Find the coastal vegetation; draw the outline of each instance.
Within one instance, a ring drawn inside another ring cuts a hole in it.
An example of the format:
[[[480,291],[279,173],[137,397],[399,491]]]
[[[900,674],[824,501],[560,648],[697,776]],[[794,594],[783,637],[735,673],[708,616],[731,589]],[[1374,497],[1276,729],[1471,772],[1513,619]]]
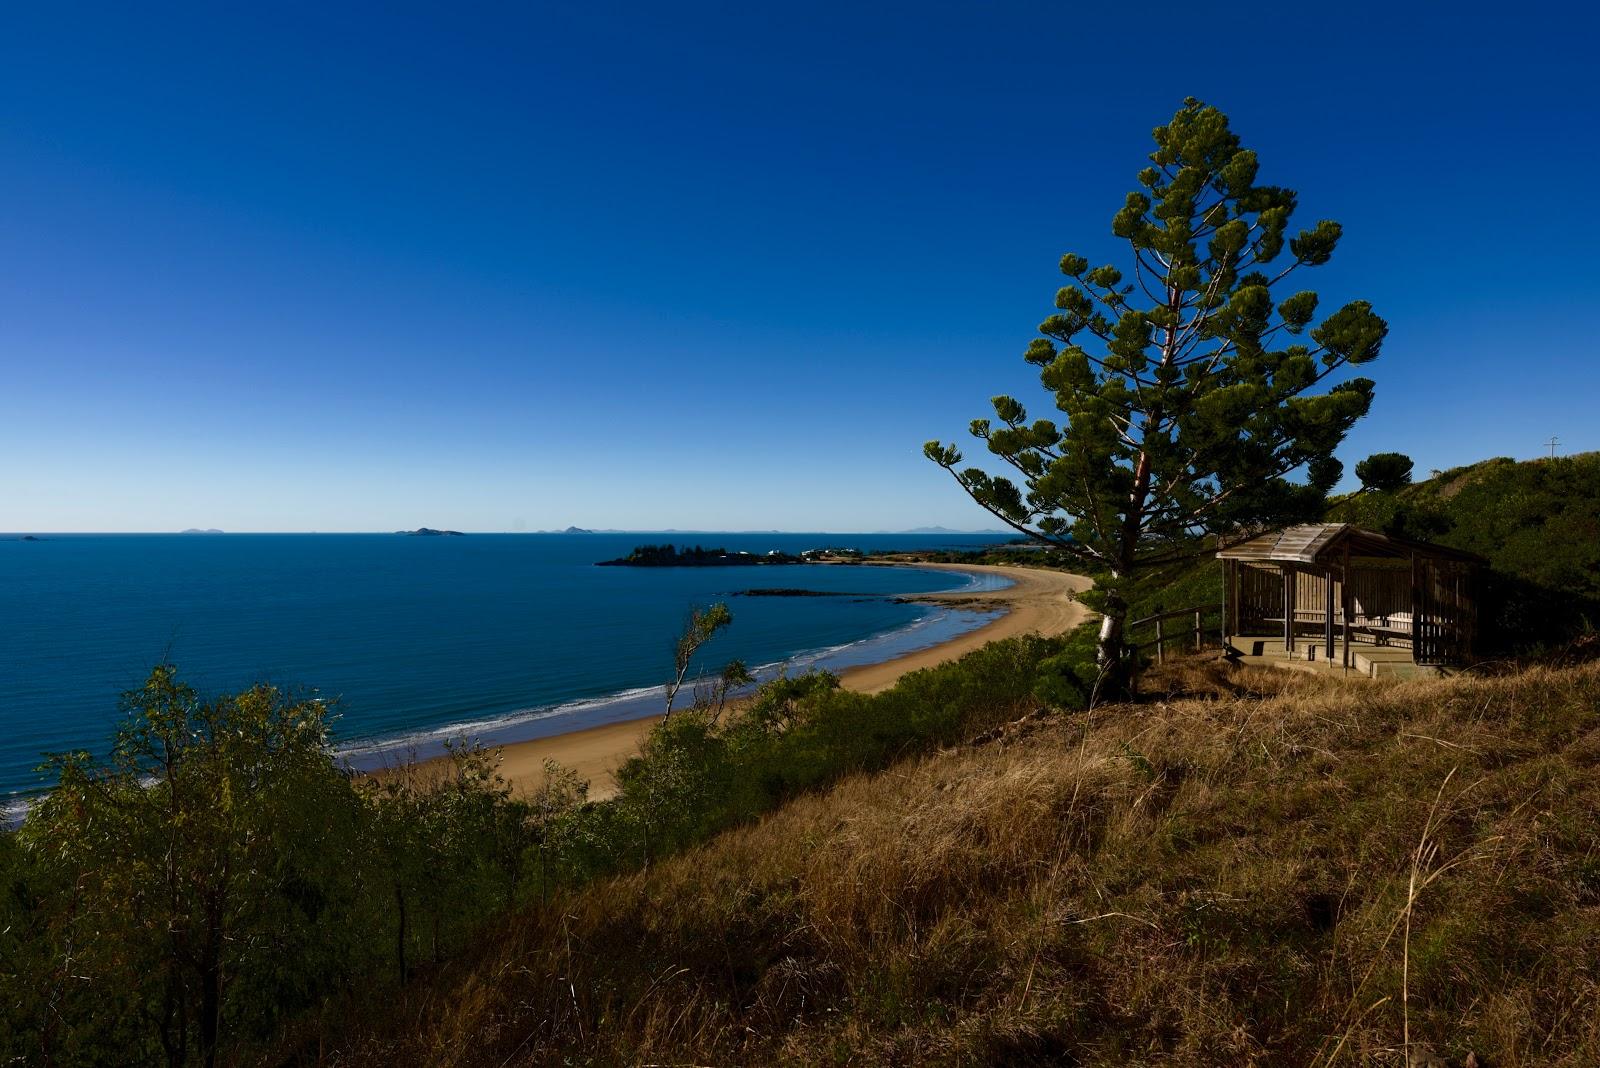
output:
[[[673,711],[676,698],[684,683],[698,651],[720,632],[732,625],[732,615],[726,604],[721,602],[701,608],[692,608],[674,645],[673,657],[674,675],[667,685],[664,718],[669,718]],[[735,662],[725,669],[721,677],[728,685],[723,687],[722,698],[725,702],[728,687],[735,685],[735,680],[748,681],[749,674],[741,663]]]
[[[407,989],[436,976],[516,914],[598,880],[643,868],[840,779],[963,740],[1045,707],[1040,694],[1073,700],[1071,663],[1088,658],[1088,644],[1030,638],[997,643],[954,663],[916,673],[881,695],[848,693],[826,672],[778,678],[762,687],[742,713],[731,716],[712,679],[691,704],[664,717],[619,775],[617,797],[589,802],[586,783],[552,765],[540,790],[518,797],[496,773],[492,752],[454,745],[444,766],[405,766],[365,778],[350,778],[327,749],[328,707],[266,686],[206,701],[165,665],[123,699],[126,717],[106,762],[78,753],[53,759],[57,787],[33,808],[16,834],[0,835],[0,1061],[33,1065],[308,1063]],[[690,622],[685,662],[719,629],[727,608],[713,605]]]
[[[1343,471],[1332,453],[1372,404],[1373,381],[1343,374],[1377,358],[1388,327],[1365,300],[1352,300],[1318,322],[1318,294],[1285,284],[1303,269],[1328,263],[1343,231],[1329,219],[1291,233],[1298,197],[1290,189],[1258,182],[1259,163],[1218,110],[1192,99],[1153,133],[1156,148],[1110,227],[1127,245],[1126,270],[1069,252],[1059,263],[1070,282],[1056,293],[1056,307],[1024,354],[1067,422],[1029,418],[1025,405],[1008,395],[993,398],[994,419],[974,419],[969,430],[1012,471],[999,477],[964,463],[958,447],[931,440],[923,448],[977,503],[1008,525],[1096,574],[1102,614],[1098,658],[1111,683],[1126,677],[1123,629],[1129,614],[1128,581],[1191,556],[1207,534],[1315,517]]]
[[[0,1068],[1600,1068],[1600,456],[1595,417],[1593,213],[1528,192],[1569,186],[1593,156],[1595,8],[1455,6],[772,5],[640,4],[13,6],[6,11],[3,497],[14,533],[0,547]],[[1384,389],[1385,452],[1349,454],[1395,357],[1411,361]],[[1180,82],[1235,99],[1263,149]],[[976,358],[1050,266],[1014,341]],[[1509,448],[1550,456],[1426,469]],[[475,527],[390,530],[406,512]],[[1108,188],[1098,145],[1132,164]]]
[[[1362,486],[1362,491],[1373,490],[1393,493],[1412,481],[1414,463],[1408,456],[1394,452],[1376,453],[1355,465],[1355,473]]]

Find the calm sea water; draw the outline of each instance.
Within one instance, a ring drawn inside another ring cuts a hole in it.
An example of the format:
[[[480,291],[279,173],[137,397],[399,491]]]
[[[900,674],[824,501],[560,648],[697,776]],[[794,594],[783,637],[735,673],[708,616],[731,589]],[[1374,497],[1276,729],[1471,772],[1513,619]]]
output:
[[[43,752],[82,748],[102,753],[119,718],[117,694],[140,684],[153,664],[169,659],[203,693],[222,692],[262,681],[337,699],[336,739],[356,763],[380,761],[398,745],[427,755],[448,737],[465,733],[489,743],[552,734],[647,713],[660,704],[658,686],[669,671],[673,640],[690,606],[727,598],[735,624],[702,653],[710,668],[737,656],[752,665],[817,664],[835,668],[882,660],[980,626],[984,614],[894,603],[895,594],[969,588],[970,576],[900,568],[811,565],[698,569],[603,568],[592,565],[654,540],[760,552],[842,546],[865,549],[977,547],[1005,537],[807,534],[583,535],[229,535],[41,535],[42,541],[0,539],[0,804],[14,803],[45,785],[34,769]],[[855,596],[767,598],[731,595],[752,587],[800,587]]]

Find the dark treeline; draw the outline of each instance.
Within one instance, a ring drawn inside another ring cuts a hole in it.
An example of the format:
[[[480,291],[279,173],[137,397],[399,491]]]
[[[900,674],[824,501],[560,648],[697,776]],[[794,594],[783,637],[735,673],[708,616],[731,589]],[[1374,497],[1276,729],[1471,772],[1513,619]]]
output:
[[[698,545],[680,548],[671,544],[638,546],[625,557],[599,562],[599,566],[655,567],[691,567],[746,566],[757,564],[796,564],[804,561],[800,556],[777,552],[761,555],[746,553],[731,553],[724,548],[706,548]]]
[[[164,665],[124,698],[126,717],[104,762],[78,752],[51,760],[57,784],[13,834],[0,834],[0,1062],[44,1065],[309,1063],[347,1025],[416,977],[453,957],[497,916],[599,876],[638,868],[850,772],[879,768],[906,754],[956,742],[1046,703],[1078,704],[1088,648],[1083,642],[1019,639],[992,645],[956,663],[913,674],[887,693],[869,696],[846,691],[826,672],[774,679],[735,717],[705,698],[665,719],[619,773],[620,794],[594,803],[577,776],[552,764],[542,789],[519,796],[496,774],[493,753],[458,744],[444,762],[354,778],[330,755],[326,707],[265,686],[206,701]]]

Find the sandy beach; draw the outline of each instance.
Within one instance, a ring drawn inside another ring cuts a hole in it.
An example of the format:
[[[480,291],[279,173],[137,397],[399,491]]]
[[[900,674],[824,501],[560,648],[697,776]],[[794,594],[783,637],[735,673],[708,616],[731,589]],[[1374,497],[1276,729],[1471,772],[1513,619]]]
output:
[[[1053,636],[1073,629],[1092,613],[1073,596],[1093,585],[1089,578],[1058,571],[1019,567],[983,565],[907,564],[895,565],[1003,575],[1015,584],[999,591],[916,595],[906,599],[979,609],[1004,610],[1005,614],[980,628],[941,644],[880,663],[849,668],[840,675],[843,687],[865,693],[883,691],[907,673],[953,660],[990,642],[1027,633]],[[552,758],[590,782],[590,798],[604,798],[616,792],[611,773],[639,748],[640,741],[659,717],[655,716],[580,730],[565,734],[502,746],[500,773],[517,788],[536,788],[543,780],[545,762]]]

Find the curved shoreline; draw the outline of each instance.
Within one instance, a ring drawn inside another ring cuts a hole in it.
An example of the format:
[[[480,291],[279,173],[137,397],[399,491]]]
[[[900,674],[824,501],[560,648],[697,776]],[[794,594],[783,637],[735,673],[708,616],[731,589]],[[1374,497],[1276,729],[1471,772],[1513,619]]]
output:
[[[990,565],[906,563],[888,565],[1003,576],[1013,583],[1006,589],[909,595],[904,600],[1003,612],[1002,616],[943,643],[880,662],[847,668],[839,674],[843,688],[873,694],[889,688],[903,675],[958,658],[991,642],[1028,633],[1054,636],[1073,629],[1093,614],[1075,596],[1093,586],[1087,577],[1048,569]],[[500,746],[500,774],[518,790],[536,789],[544,781],[544,763],[552,758],[590,783],[589,797],[601,800],[617,792],[611,773],[637,751],[642,740],[660,716],[656,712],[648,716]]]

